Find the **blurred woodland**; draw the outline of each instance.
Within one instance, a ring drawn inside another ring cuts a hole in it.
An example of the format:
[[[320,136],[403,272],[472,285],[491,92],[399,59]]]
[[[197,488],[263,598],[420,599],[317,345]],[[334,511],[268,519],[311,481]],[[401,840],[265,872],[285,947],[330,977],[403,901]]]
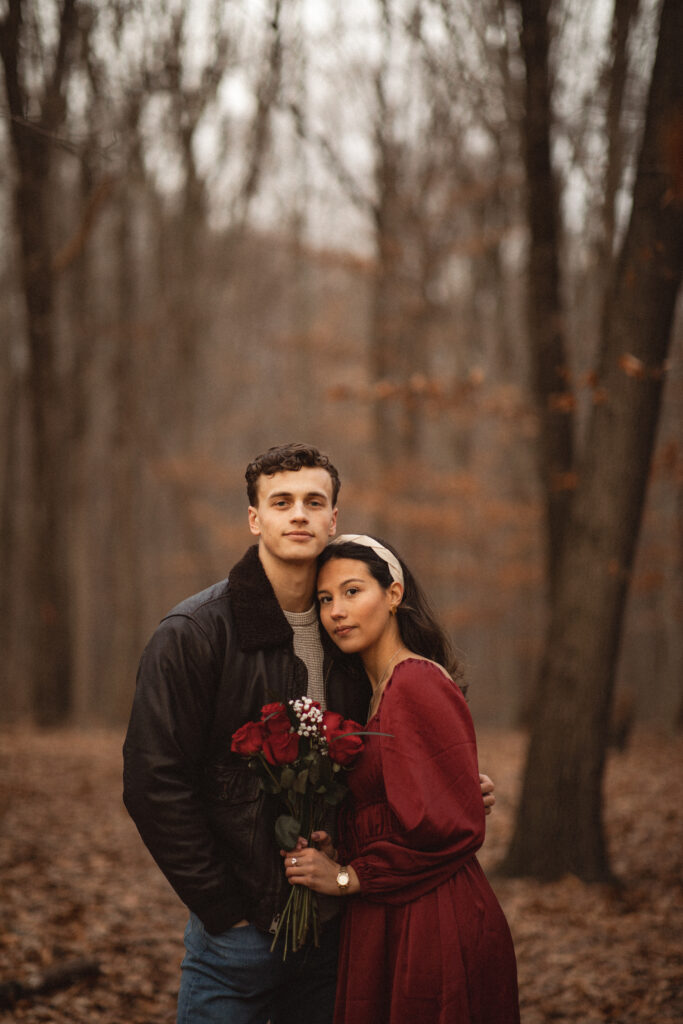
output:
[[[303,0],[1,0],[0,43],[4,91],[0,124],[0,385],[3,445],[0,466],[0,704],[4,723],[121,727],[128,715],[139,653],[161,616],[180,599],[226,575],[249,542],[243,472],[249,459],[272,444],[304,439],[329,452],[341,473],[340,526],[380,533],[397,544],[423,579],[461,654],[477,724],[531,727],[527,778],[508,870],[602,880],[610,876],[600,818],[601,785],[608,742],[625,744],[634,721],[674,730],[683,724],[683,323],[677,303],[683,259],[683,4],[671,0],[377,0],[319,3]],[[563,850],[547,872],[549,833]],[[538,850],[520,849],[519,832],[538,836]],[[575,850],[576,829],[596,842]]]

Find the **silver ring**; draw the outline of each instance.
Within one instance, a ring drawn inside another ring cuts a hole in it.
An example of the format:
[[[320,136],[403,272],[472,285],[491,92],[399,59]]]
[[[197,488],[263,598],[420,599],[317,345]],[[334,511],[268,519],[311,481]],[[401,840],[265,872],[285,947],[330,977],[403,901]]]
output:
[[[291,866],[296,866],[297,862],[297,858],[296,857],[292,857],[291,862]]]

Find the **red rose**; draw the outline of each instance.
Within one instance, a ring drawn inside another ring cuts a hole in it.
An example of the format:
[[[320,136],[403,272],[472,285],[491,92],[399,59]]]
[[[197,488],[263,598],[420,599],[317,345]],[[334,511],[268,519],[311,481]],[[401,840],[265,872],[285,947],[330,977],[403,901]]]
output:
[[[262,713],[263,720],[260,724],[263,735],[263,754],[267,761],[274,765],[284,765],[292,762],[297,759],[299,744],[299,737],[297,733],[292,731],[290,721],[283,703],[279,702],[264,706]]]
[[[246,723],[233,734],[231,746],[231,751],[243,756],[249,756],[258,753],[262,749],[264,737],[262,723],[250,721]]]
[[[284,765],[294,762],[298,756],[299,744],[299,737],[297,733],[290,730],[290,722],[286,721],[287,730],[277,728],[269,730],[263,741],[263,755],[271,765]]]
[[[328,710],[323,712],[322,727],[325,734],[338,731],[341,727],[344,720],[342,715],[336,712]]]
[[[351,735],[362,731],[362,726],[351,720],[342,720],[334,724],[325,720],[328,729],[324,730],[328,745],[330,759],[344,766],[348,766],[363,749],[364,744],[360,735]],[[331,717],[334,713],[329,713]],[[336,717],[341,719],[341,715]]]
[[[283,714],[286,716],[286,708],[284,702],[273,702],[263,706],[261,712],[261,720],[264,721],[269,718]]]

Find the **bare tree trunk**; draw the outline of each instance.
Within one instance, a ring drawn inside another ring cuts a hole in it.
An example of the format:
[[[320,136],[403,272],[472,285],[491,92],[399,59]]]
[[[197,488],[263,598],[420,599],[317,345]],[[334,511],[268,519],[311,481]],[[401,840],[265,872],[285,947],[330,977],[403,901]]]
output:
[[[551,616],[550,635],[543,664],[545,682],[536,712],[515,832],[503,868],[508,873],[554,879],[569,871],[588,881],[606,880],[610,875],[602,822],[601,789],[616,662],[625,602],[632,569],[660,406],[665,364],[678,290],[683,272],[683,196],[680,189],[680,167],[672,167],[673,147],[667,147],[683,117],[683,63],[680,59],[680,41],[683,36],[683,8],[678,0],[664,0],[657,53],[649,94],[644,135],[635,185],[632,214],[606,309],[599,388],[562,553]]]
[[[421,399],[412,385],[412,379],[427,375],[429,360],[429,319],[423,299],[427,284],[419,279],[421,272],[427,273],[428,243],[415,237],[415,225],[411,223],[410,197],[402,180],[407,168],[407,152],[401,139],[396,136],[395,114],[392,110],[387,84],[390,79],[388,57],[393,45],[393,24],[389,6],[380,1],[383,25],[384,55],[374,79],[377,106],[374,132],[376,201],[372,205],[376,259],[370,329],[370,376],[374,389],[372,414],[374,428],[373,447],[376,453],[378,488],[404,498],[411,471],[410,462],[419,457]],[[405,528],[392,515],[387,502],[377,505],[375,530],[404,546],[407,539]],[[409,253],[421,262],[420,271],[411,264]]]
[[[116,349],[111,370],[115,399],[112,438],[112,507],[111,536],[116,538],[115,550],[109,552],[112,587],[113,619],[111,629],[108,667],[103,673],[105,690],[100,696],[109,721],[124,722],[129,702],[128,680],[132,679],[142,643],[143,608],[142,601],[140,515],[141,476],[139,462],[142,435],[138,407],[140,396],[136,356],[139,268],[132,236],[132,227],[136,217],[136,190],[122,182],[117,196],[116,231],[117,320]],[[127,125],[130,132],[137,132],[137,122]]]
[[[530,233],[528,277],[528,325],[532,356],[532,378],[540,422],[540,473],[546,505],[546,560],[551,593],[557,579],[562,540],[571,497],[573,458],[573,404],[569,390],[564,321],[560,291],[558,204],[556,182],[551,163],[551,126],[552,120],[549,66],[549,35],[548,16],[551,0],[519,0],[522,17],[521,43],[526,67],[524,134],[524,153],[527,181],[527,214]]]
[[[624,0],[614,5],[612,29],[612,57],[606,118],[607,144],[608,148],[604,198],[602,210],[602,232],[597,261],[599,271],[603,276],[607,285],[613,269],[613,258],[616,228],[616,203],[623,170],[623,137],[622,114],[628,67],[628,45],[631,27],[637,15],[640,0]]]
[[[53,315],[53,256],[49,233],[50,197],[50,172],[54,150],[51,137],[63,121],[65,106],[63,91],[70,44],[76,31],[75,0],[64,0],[52,72],[46,77],[37,124],[27,121],[28,97],[20,75],[19,54],[21,50],[23,6],[21,0],[10,0],[7,13],[0,25],[0,47],[10,114],[10,138],[16,164],[14,213],[19,232],[22,291],[26,302],[29,363],[27,384],[31,431],[32,511],[33,548],[28,582],[33,620],[29,631],[34,655],[33,698],[35,719],[42,724],[51,724],[66,718],[70,705],[71,666],[68,544],[66,497],[63,485],[65,474],[65,428],[56,363]]]
[[[18,516],[17,512],[22,486],[20,469],[21,417],[24,399],[22,382],[8,364],[6,389],[7,395],[2,424],[5,449],[0,478],[0,591],[0,649],[3,653],[0,675],[0,705],[4,710],[5,721],[12,722],[18,715],[17,687],[16,654],[13,639],[17,632],[17,613],[15,589],[20,579],[22,547],[18,535]]]
[[[372,318],[370,328],[370,366],[371,378],[376,388],[374,403],[374,445],[380,466],[387,469],[395,458],[397,445],[397,433],[396,400],[391,397],[391,385],[397,386],[396,361],[401,323],[400,297],[401,293],[399,278],[401,260],[396,155],[390,139],[385,136],[376,140],[377,149],[375,174],[378,199],[374,211],[376,250],[376,266],[373,284]],[[383,100],[381,84],[378,80],[377,89],[381,112]]]
[[[678,704],[675,725],[678,730],[683,730],[683,643],[680,630],[680,611],[683,607],[683,544],[679,544],[678,549],[672,561],[672,598],[669,602],[665,618],[665,625],[669,655],[668,660],[674,666],[671,670],[671,679],[678,679]],[[679,538],[683,537],[683,480],[679,474],[675,494],[675,533]],[[674,421],[683,429],[683,409],[679,403]]]
[[[81,719],[86,708],[90,679],[88,649],[91,633],[87,612],[92,602],[91,593],[83,594],[89,588],[80,585],[84,567],[90,565],[89,522],[93,510],[89,507],[87,482],[89,478],[86,462],[86,440],[88,428],[88,372],[92,359],[93,291],[91,250],[89,244],[89,231],[82,225],[65,258],[69,262],[62,268],[67,278],[64,333],[73,347],[68,387],[70,398],[68,436],[70,455],[70,552],[74,593],[71,603],[74,620],[78,625],[74,631],[72,657],[73,682],[71,688],[72,714]],[[91,204],[93,192],[93,178],[90,155],[87,151],[81,155],[77,191],[77,202],[82,210],[87,210]]]

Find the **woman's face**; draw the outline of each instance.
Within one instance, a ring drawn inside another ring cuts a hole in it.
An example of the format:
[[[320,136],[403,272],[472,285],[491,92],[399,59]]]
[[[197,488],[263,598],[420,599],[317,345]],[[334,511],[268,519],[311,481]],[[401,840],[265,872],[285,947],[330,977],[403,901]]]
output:
[[[386,590],[377,582],[364,562],[351,559],[333,558],[323,565],[318,577],[317,593],[320,604],[320,615],[323,626],[340,649],[347,653],[363,653],[382,640],[386,632],[396,628],[390,609],[399,602],[401,595],[400,584],[393,584]]]

